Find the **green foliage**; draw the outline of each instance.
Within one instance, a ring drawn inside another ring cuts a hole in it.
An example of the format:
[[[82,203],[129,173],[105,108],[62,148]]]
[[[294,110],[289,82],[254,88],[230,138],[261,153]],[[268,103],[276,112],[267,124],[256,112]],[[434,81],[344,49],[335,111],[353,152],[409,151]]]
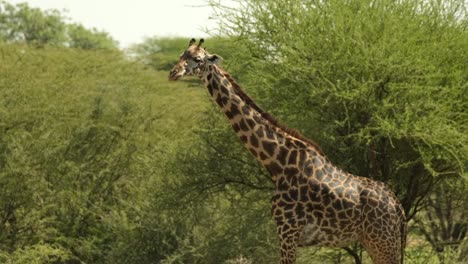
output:
[[[68,49],[33,49],[26,46],[0,45],[0,57],[2,61],[0,68],[0,258],[13,263],[107,263],[134,263],[144,258],[146,263],[154,262],[150,253],[163,254],[159,247],[165,241],[156,241],[150,235],[166,233],[167,239],[177,240],[171,230],[174,219],[170,218],[165,226],[160,223],[169,216],[159,214],[150,202],[153,198],[150,186],[155,186],[167,176],[164,170],[165,160],[169,159],[177,146],[189,140],[190,126],[196,126],[197,109],[203,109],[205,100],[198,99],[202,90],[188,88],[186,83],[167,83],[167,73],[157,73],[145,70],[139,65],[125,60],[119,52],[87,51]],[[186,100],[181,100],[180,96],[182,92],[190,96]],[[186,124],[187,129],[180,129],[178,121]],[[140,247],[146,243],[149,249]],[[168,250],[174,250],[175,246],[170,246]]]
[[[37,47],[44,47],[45,45],[54,46],[67,46],[75,48],[88,49],[116,49],[118,43],[105,32],[94,29],[89,30],[78,24],[68,24],[65,17],[57,10],[42,10],[38,8],[31,8],[25,3],[13,5],[5,1],[0,1],[0,41],[19,43],[25,43]]]
[[[68,35],[69,37],[68,46],[72,48],[91,49],[109,49],[107,50],[115,49],[118,43],[107,33],[94,28],[90,30],[79,24],[72,24],[68,26]]]
[[[3,263],[10,264],[31,264],[54,263],[62,263],[70,260],[70,253],[63,249],[64,248],[56,247],[46,244],[36,244],[32,246],[28,246],[23,249],[18,249],[11,254],[7,254],[3,255],[0,252],[0,259]]]
[[[64,19],[60,13],[56,10],[42,11],[41,9],[29,7],[26,3],[22,3],[15,6],[1,0],[0,5],[0,34],[1,39],[17,42],[22,42],[41,47],[46,44],[57,45],[61,44],[66,39]]]

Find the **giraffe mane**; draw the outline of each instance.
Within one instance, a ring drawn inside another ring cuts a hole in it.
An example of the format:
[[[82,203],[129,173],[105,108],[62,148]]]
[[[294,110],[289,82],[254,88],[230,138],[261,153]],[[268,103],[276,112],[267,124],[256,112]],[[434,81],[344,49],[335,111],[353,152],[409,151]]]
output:
[[[317,143],[301,134],[298,130],[291,128],[279,123],[276,118],[275,118],[270,114],[262,109],[255,103],[251,97],[244,92],[240,86],[232,77],[232,76],[218,65],[217,67],[220,71],[228,80],[236,92],[238,96],[240,96],[247,104],[258,112],[259,112],[262,117],[275,127],[286,134],[304,142],[307,145],[311,146],[318,151],[321,155],[325,156],[325,155],[322,149]]]

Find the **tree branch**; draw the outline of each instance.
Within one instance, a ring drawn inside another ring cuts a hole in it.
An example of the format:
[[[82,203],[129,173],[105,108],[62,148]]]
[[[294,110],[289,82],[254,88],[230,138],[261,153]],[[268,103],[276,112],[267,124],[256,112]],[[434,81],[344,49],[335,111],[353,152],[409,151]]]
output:
[[[342,247],[342,249],[343,249],[350,255],[354,258],[355,262],[355,264],[361,264],[362,262],[359,255],[350,248],[348,247]]]

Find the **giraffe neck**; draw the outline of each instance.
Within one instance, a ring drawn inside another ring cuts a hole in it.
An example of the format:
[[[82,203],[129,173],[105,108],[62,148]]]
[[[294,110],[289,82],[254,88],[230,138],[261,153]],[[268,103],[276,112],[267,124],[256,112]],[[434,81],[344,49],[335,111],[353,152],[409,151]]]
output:
[[[208,89],[209,93],[225,115],[229,121],[232,127],[245,146],[255,157],[269,172],[272,176],[274,181],[283,174],[288,167],[300,167],[306,158],[306,155],[315,155],[321,157],[324,162],[326,160],[319,147],[310,142],[303,140],[301,135],[294,131],[278,125],[274,119],[257,106],[253,100],[244,93],[228,73],[224,71],[221,67],[213,65],[208,65],[200,76],[202,81]]]

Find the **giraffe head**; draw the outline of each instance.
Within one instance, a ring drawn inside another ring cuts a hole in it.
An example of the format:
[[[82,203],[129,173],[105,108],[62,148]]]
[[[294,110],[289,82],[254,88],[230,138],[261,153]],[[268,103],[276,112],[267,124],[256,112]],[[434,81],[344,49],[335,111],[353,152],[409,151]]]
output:
[[[222,59],[219,55],[213,54],[209,54],[205,49],[200,46],[204,43],[204,39],[200,39],[199,43],[195,44],[196,40],[192,38],[189,43],[188,47],[180,56],[179,60],[173,67],[169,75],[169,79],[174,81],[178,79],[183,76],[200,76],[204,70],[206,65],[215,64],[219,63]]]

